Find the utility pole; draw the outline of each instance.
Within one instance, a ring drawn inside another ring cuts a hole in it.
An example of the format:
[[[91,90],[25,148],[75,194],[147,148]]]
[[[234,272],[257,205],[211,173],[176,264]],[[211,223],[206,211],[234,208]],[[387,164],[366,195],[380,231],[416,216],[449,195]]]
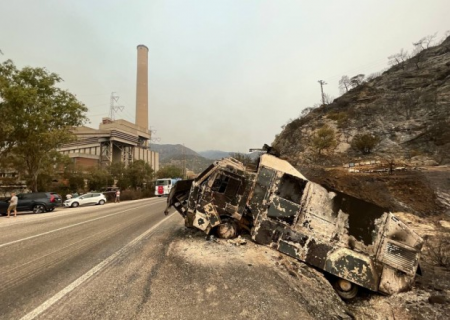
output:
[[[325,105],[325,98],[323,90],[323,85],[324,85],[328,84],[324,81],[322,80],[320,80],[318,81],[321,87],[322,103],[322,105]]]
[[[115,95],[115,91],[111,93],[110,102],[110,118],[112,121],[115,120],[115,113],[120,110],[121,112],[124,108],[124,106],[116,106],[115,103],[116,102],[119,100],[119,96]]]
[[[186,157],[184,143],[183,144],[183,178],[185,181],[186,177]]]

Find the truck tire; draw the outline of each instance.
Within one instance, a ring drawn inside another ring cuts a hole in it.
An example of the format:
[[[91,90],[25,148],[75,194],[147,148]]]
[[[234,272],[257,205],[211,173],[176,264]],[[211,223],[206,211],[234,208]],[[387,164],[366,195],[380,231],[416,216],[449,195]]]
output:
[[[356,297],[358,292],[358,286],[355,284],[343,279],[338,279],[334,284],[334,288],[338,295],[344,300],[350,300]]]
[[[232,239],[237,237],[238,233],[238,228],[237,224],[234,220],[230,219],[222,219],[222,222],[216,227],[216,231],[215,231],[218,238],[227,239]]]

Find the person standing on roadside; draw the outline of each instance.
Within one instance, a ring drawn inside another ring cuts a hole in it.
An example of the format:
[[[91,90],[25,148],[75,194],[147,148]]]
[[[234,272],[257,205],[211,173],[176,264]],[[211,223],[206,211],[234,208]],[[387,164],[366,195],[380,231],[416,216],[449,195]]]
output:
[[[17,209],[18,199],[16,195],[16,193],[12,192],[11,194],[11,198],[9,201],[9,206],[7,210],[7,216],[9,219],[10,215],[10,211],[14,211],[14,217],[16,217],[17,213]]]
[[[120,190],[118,189],[115,194],[115,203],[120,203]]]

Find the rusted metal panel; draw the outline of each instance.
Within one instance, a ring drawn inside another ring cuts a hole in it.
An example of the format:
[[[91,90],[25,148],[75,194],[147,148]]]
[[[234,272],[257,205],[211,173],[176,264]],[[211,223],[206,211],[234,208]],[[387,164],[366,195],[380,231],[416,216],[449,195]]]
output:
[[[190,191],[179,192],[170,202],[184,216],[186,226],[195,227],[207,233],[217,229],[219,235],[235,235],[240,226],[245,224],[255,242],[268,246],[346,280],[374,291],[389,293],[397,292],[409,286],[416,271],[423,240],[389,212],[377,206],[337,191],[331,190],[309,181],[287,162],[270,155],[262,155],[257,173],[245,171],[245,166],[233,159],[224,159],[216,162],[192,182]]]
[[[380,261],[394,268],[402,271],[409,275],[414,276],[419,262],[419,251],[415,250],[414,249],[396,241],[387,238],[386,237],[381,246],[380,251],[378,257]]]
[[[273,221],[267,220],[262,220],[259,222],[255,223],[255,227],[252,232],[252,237],[255,242],[265,245],[275,246],[279,238],[283,232],[284,227],[281,223]]]
[[[396,217],[392,214],[389,214],[388,220],[387,220],[385,232],[384,236],[395,241],[400,242],[407,246],[419,251],[422,247],[424,242],[422,238],[409,228],[402,222]]]
[[[277,196],[274,196],[270,205],[268,209],[267,216],[270,218],[285,222],[291,225],[293,224],[295,218],[299,212],[300,206],[290,201],[284,199]]]
[[[298,244],[288,242],[280,239],[277,249],[279,251],[290,256],[299,260],[304,260],[303,250],[297,245]]]
[[[211,225],[209,219],[207,215],[201,212],[197,212],[195,215],[195,217],[193,222],[193,226],[207,233],[211,230]]]
[[[366,255],[344,248],[340,248],[329,254],[324,267],[324,270],[332,274],[374,291],[378,291],[379,277],[379,267]]]
[[[327,257],[329,253],[334,248],[328,244],[319,242],[318,241],[314,239],[310,239],[310,240],[307,245],[308,248],[305,261],[308,263],[321,269],[324,269],[325,263],[327,259]]]
[[[268,191],[271,185],[273,177],[275,176],[275,171],[267,168],[261,168],[258,174],[255,184],[254,188],[253,193],[249,202],[249,206],[251,211],[254,219],[259,213],[266,211],[267,205]]]

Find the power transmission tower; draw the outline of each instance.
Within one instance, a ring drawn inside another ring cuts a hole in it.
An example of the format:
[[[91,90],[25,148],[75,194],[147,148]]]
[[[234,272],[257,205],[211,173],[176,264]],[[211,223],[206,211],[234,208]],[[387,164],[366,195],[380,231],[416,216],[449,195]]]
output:
[[[325,105],[325,98],[323,90],[323,85],[324,85],[328,84],[324,81],[322,80],[320,80],[318,81],[321,87],[322,103],[322,105]]]
[[[155,128],[154,130],[152,126],[150,126],[149,130],[151,135],[150,137],[150,141],[153,142],[160,142],[161,140],[161,138],[154,135],[158,132],[157,131]]]
[[[119,96],[115,95],[115,91],[111,93],[110,102],[110,118],[111,120],[115,120],[115,113],[120,110],[121,111],[123,111],[124,107],[125,106],[118,106],[114,104],[119,100]]]

